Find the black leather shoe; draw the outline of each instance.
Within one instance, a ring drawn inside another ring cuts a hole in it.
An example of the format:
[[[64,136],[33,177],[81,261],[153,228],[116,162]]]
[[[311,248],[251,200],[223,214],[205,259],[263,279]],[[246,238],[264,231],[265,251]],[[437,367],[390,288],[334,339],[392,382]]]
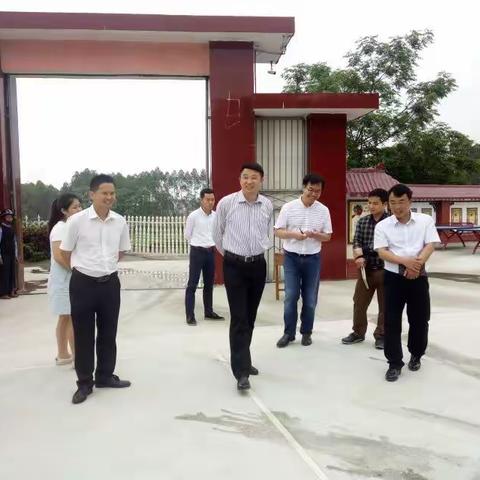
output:
[[[75,404],[83,403],[92,392],[92,387],[81,385],[74,394],[72,398],[72,403]]]
[[[193,326],[197,325],[196,319],[193,317],[187,317],[186,322],[189,325]]]
[[[304,346],[310,346],[312,343],[311,334],[303,334],[302,337],[301,344]]]
[[[421,362],[420,357],[415,357],[417,356],[412,355],[409,362],[408,361],[408,366],[409,370],[414,371],[418,371],[421,367]]]
[[[390,382],[392,382],[396,381],[401,374],[401,369],[393,367],[389,367],[385,375],[385,379]]]
[[[290,342],[294,341],[294,337],[293,340],[288,334],[284,334],[278,341],[276,345],[277,345],[278,348],[283,348],[287,346]]]
[[[375,348],[378,349],[384,349],[384,339],[383,337],[379,337],[375,339]]]
[[[126,388],[131,386],[131,382],[129,381],[124,380],[120,380],[118,376],[116,375],[112,375],[109,379],[105,380],[97,381],[95,381],[95,387],[98,388]]]
[[[224,317],[221,316],[214,312],[210,313],[212,314],[206,315],[205,314],[205,319],[214,320],[224,320]]]
[[[250,368],[249,374],[255,376],[259,374],[259,372],[257,368],[252,365]]]
[[[239,378],[237,384],[237,389],[240,390],[245,390],[250,389],[250,383],[248,377],[244,376],[243,376]]]

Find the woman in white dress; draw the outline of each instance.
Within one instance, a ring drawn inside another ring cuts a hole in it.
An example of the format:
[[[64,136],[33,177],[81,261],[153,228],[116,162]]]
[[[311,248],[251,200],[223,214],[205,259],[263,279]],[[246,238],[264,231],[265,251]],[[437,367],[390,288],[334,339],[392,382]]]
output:
[[[81,204],[79,199],[76,195],[69,193],[64,193],[52,203],[50,217],[48,224],[51,253],[51,263],[47,289],[50,308],[55,315],[58,315],[58,321],[56,329],[56,335],[58,352],[55,360],[57,365],[64,365],[72,363],[74,355],[74,343],[72,322],[70,314],[69,284],[71,275],[70,265],[66,264],[60,253],[60,245],[65,233],[66,224],[67,218],[82,210]],[[68,348],[70,345],[70,353]]]

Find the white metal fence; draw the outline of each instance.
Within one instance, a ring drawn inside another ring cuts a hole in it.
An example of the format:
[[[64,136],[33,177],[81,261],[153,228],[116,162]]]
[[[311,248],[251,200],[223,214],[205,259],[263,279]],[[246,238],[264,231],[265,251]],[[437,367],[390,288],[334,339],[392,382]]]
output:
[[[130,238],[132,245],[132,253],[149,254],[163,256],[184,256],[188,255],[188,243],[184,237],[185,216],[126,216],[126,220],[129,227]]]

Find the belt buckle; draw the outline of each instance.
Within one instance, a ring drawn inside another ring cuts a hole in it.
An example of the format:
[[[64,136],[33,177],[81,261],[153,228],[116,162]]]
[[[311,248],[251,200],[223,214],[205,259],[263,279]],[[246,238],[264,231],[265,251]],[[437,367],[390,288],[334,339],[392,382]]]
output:
[[[253,263],[254,260],[254,256],[246,256],[244,259],[245,263]]]

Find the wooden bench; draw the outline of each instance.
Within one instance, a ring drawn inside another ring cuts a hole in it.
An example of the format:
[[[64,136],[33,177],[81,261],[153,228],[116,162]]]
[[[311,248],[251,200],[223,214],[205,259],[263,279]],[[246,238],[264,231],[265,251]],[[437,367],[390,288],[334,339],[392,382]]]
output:
[[[278,301],[280,297],[279,292],[285,290],[285,288],[281,288],[280,285],[280,267],[283,266],[284,262],[284,256],[283,252],[277,252],[279,253],[274,253],[274,270],[275,292],[275,296]]]

